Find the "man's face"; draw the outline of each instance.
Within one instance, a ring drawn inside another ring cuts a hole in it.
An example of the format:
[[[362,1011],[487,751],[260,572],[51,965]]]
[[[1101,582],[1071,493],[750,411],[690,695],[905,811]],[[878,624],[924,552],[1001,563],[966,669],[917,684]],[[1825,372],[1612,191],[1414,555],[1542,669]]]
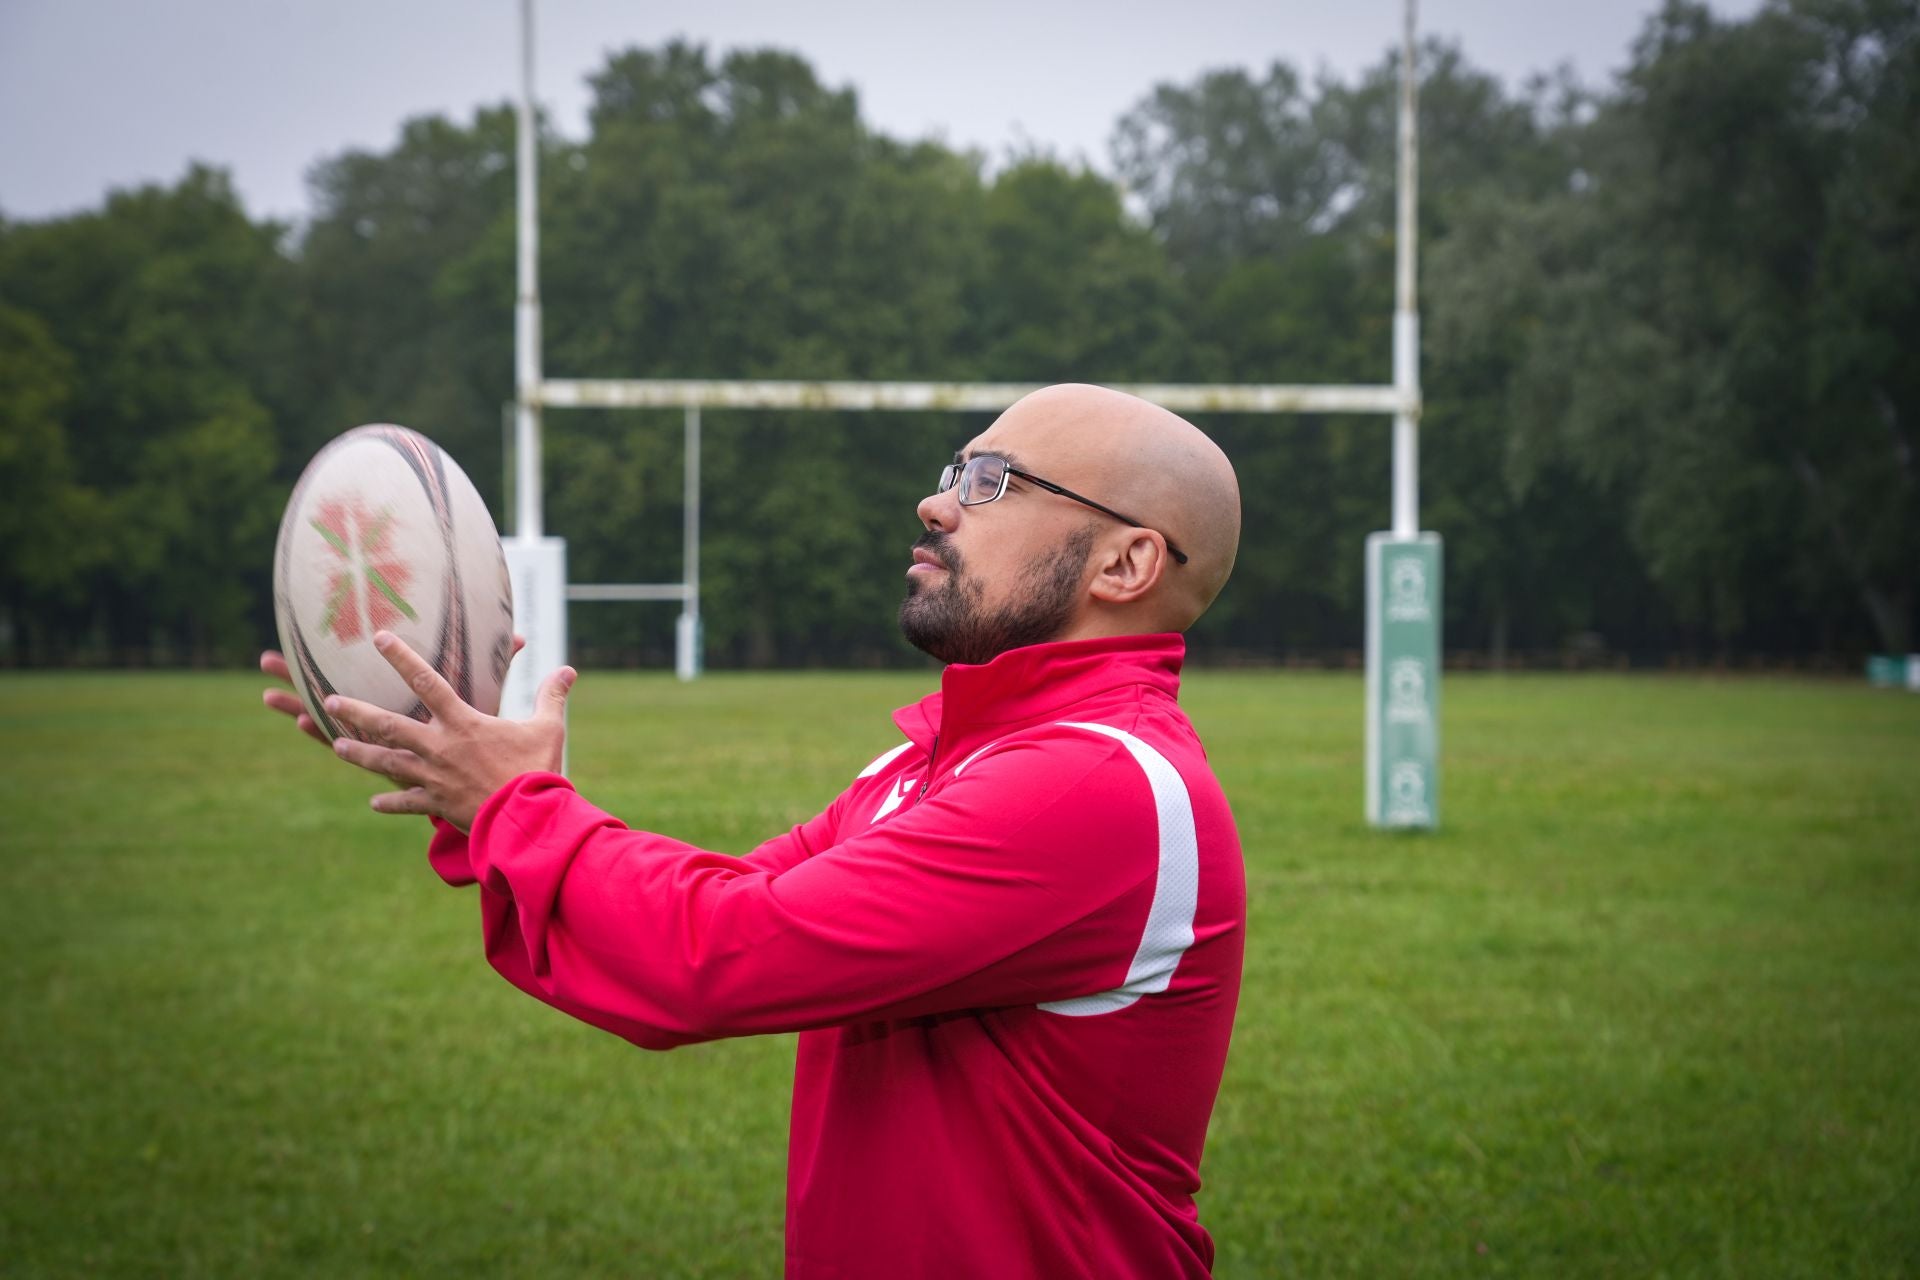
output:
[[[1087,560],[1095,535],[1094,522],[1072,511],[1072,503],[1047,501],[1052,496],[1011,476],[1005,495],[996,501],[961,507],[958,488],[923,499],[916,512],[927,529],[915,544],[916,562],[909,570],[907,594],[899,610],[899,626],[909,642],[942,662],[980,664],[1012,648],[1050,641],[1062,633],[1076,615],[1083,598]],[[957,457],[957,461],[983,453],[1000,453],[1025,471],[1022,458],[982,438]]]

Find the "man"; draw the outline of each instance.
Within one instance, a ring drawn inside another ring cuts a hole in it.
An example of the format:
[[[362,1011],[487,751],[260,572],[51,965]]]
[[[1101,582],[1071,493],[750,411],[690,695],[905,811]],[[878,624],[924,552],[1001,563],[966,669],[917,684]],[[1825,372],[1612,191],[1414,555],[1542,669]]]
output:
[[[407,786],[372,800],[376,811],[434,816],[431,864],[452,885],[479,883],[487,957],[508,980],[541,1000],[650,1049],[719,1037],[800,1030],[789,1158],[787,1272],[791,1277],[1158,1277],[1207,1275],[1214,1250],[1193,1205],[1205,1130],[1222,1074],[1240,980],[1245,905],[1240,847],[1229,809],[1176,697],[1184,631],[1220,592],[1238,547],[1239,495],[1230,463],[1204,434],[1166,410],[1108,389],[1062,385],[1022,398],[961,452],[926,499],[899,621],[909,640],[947,665],[940,690],[894,716],[906,740],[881,753],[821,815],[737,858],[628,828],[579,797],[558,774],[570,668],[546,680],[532,721],[497,721],[465,707],[415,654],[384,633],[379,644],[435,714],[427,725],[343,698],[326,706],[371,741],[335,744],[342,758]],[[291,694],[270,690],[268,704],[297,715]]]

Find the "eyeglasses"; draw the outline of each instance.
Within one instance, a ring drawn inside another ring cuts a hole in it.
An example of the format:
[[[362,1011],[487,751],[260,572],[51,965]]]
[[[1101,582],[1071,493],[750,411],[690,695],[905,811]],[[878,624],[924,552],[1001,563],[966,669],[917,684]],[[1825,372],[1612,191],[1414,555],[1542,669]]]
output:
[[[944,493],[959,485],[958,502],[963,506],[979,505],[995,501],[1004,495],[1009,477],[1016,476],[1047,491],[1073,500],[1134,527],[1148,528],[1140,522],[1101,504],[1027,472],[1016,469],[1004,458],[991,454],[979,454],[962,463],[950,464],[943,469],[936,493]],[[1189,558],[1168,539],[1166,543],[1169,554],[1180,564],[1186,564]]]

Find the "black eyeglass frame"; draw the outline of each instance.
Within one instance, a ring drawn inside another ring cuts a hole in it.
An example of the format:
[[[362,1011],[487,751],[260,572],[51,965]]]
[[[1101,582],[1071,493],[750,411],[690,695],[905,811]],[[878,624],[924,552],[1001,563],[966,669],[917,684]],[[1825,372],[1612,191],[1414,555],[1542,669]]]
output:
[[[980,454],[969,458],[964,462],[948,464],[942,472],[937,493],[944,493],[953,488],[967,470],[988,459],[1001,463],[1002,471],[999,484],[992,496],[971,501],[960,499],[961,505],[983,505],[997,500],[1005,494],[1009,476],[1016,476],[1049,492],[1068,498],[1116,519],[1131,527],[1152,529],[1143,523],[1104,505],[1030,473],[1016,468],[1002,456],[995,454]],[[1176,548],[1172,541],[1161,534],[1170,555],[1181,565],[1188,563],[1188,556]]]

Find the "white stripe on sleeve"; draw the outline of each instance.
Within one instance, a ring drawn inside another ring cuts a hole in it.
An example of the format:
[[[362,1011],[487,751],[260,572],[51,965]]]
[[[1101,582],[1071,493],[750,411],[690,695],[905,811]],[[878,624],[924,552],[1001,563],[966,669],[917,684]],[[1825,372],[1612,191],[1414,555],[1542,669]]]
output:
[[[973,752],[954,768],[952,776],[957,778],[973,761],[995,746],[999,745],[1000,740],[996,739]]]
[[[1119,740],[1143,770],[1151,787],[1158,823],[1158,870],[1146,927],[1122,986],[1105,992],[1037,1005],[1044,1011],[1067,1016],[1091,1016],[1125,1009],[1142,995],[1166,990],[1184,952],[1193,944],[1198,882],[1197,841],[1190,794],[1174,766],[1155,748],[1125,731],[1096,723],[1060,722],[1063,726],[1091,731]]]
[[[914,744],[910,741],[901,744],[877,757],[857,775],[857,779],[865,779],[876,775],[897,757],[910,748]]]

